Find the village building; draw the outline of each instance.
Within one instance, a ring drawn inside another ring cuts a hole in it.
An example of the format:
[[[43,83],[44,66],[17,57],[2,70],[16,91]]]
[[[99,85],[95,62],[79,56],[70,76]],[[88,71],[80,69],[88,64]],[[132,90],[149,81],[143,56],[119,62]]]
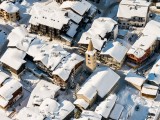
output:
[[[102,99],[111,92],[118,83],[118,81],[120,78],[120,76],[114,72],[114,71],[109,68],[105,67],[100,67],[102,68],[97,68],[86,81],[86,82],[76,94],[77,98],[77,99],[74,104],[78,107],[83,110],[84,109],[89,107],[93,105],[93,104],[97,98],[100,99]],[[79,100],[80,99],[82,100]]]
[[[153,85],[147,84],[143,84],[142,90],[141,91],[141,95],[147,98],[154,99],[156,98],[158,91],[158,87]]]
[[[105,43],[108,39],[115,40],[117,36],[118,32],[118,27],[117,22],[110,18],[101,17],[99,18],[94,20],[94,21],[91,27],[88,31],[83,33],[78,43],[79,45],[79,53],[84,54],[87,50],[88,45],[90,41],[91,40],[93,44],[94,49],[98,50],[97,51],[97,58],[99,58],[99,55],[102,48]]]
[[[133,45],[129,50],[127,53],[127,60],[128,60],[127,64],[132,67],[138,67],[140,65],[150,56],[159,48],[159,35],[160,27],[159,29],[160,24],[157,22],[152,20],[148,23],[147,24],[144,29],[143,28],[142,35],[140,37]],[[153,30],[154,28],[154,32]]]
[[[40,106],[45,99],[48,98],[54,99],[58,94],[58,92],[60,88],[60,87],[56,85],[46,81],[42,80],[41,80],[33,90],[31,94],[28,102],[27,107],[31,107],[29,108],[36,106]]]
[[[29,22],[31,25],[30,32],[38,34],[48,36],[50,37],[50,40],[57,40],[63,43],[64,44],[71,46],[73,44],[73,40],[75,36],[78,31],[79,27],[81,23],[84,18],[83,14],[84,14],[90,10],[91,6],[92,5],[88,2],[84,0],[80,1],[67,1],[60,5],[55,1],[54,1],[49,4],[38,3],[34,4],[30,13],[31,17],[29,21]]]
[[[98,114],[93,111],[87,110],[83,110],[81,114],[80,118],[76,119],[73,120],[101,120],[102,119],[101,115]]]
[[[158,56],[158,59],[155,64],[154,64],[152,68],[147,76],[147,82],[151,84],[152,85],[159,86],[160,84],[160,59]]]
[[[125,60],[128,49],[127,47],[126,47],[121,43],[117,41],[116,42],[112,41],[110,41],[106,43],[102,49],[100,55],[101,63],[102,63],[112,68],[116,69],[120,69],[122,66]]]
[[[144,27],[147,21],[148,21],[148,17],[149,7],[151,4],[151,2],[149,2],[146,0],[122,0],[120,3],[118,10],[117,16],[118,20],[119,27],[125,29],[123,28],[128,29],[132,26],[139,27]]]
[[[7,82],[1,87],[0,88],[0,108],[5,109],[5,110],[12,106],[16,101],[20,99],[23,94],[23,91],[21,83],[15,80],[16,79],[12,79]]]
[[[82,63],[83,65],[84,58],[74,53],[71,54],[61,60],[61,62],[60,62],[52,73],[53,79],[53,83],[59,86],[64,89],[68,87],[72,81],[73,83],[74,81],[75,76],[76,78],[77,73],[79,73],[82,68]]]
[[[6,21],[10,21],[15,22],[19,20],[20,18],[19,12],[19,8],[14,4],[11,2],[7,1],[3,1],[0,5],[0,17],[1,17]]]
[[[16,76],[20,74],[25,68],[25,64],[26,62],[24,58],[25,58],[26,54],[25,52],[20,50],[16,48],[8,48],[1,58],[0,61],[2,62],[2,66],[7,69],[10,70],[11,73]]]
[[[60,45],[48,43],[38,39],[35,39],[30,45],[30,46],[27,52],[28,56],[36,63],[37,67],[44,71],[45,72],[53,79],[53,83],[60,86],[64,89],[68,87],[70,84],[70,82],[74,82],[74,78],[79,71],[81,70],[84,59],[84,58],[77,54],[73,53],[72,54],[63,49]]]
[[[136,74],[137,73],[129,72],[125,78],[126,81],[133,86],[139,90],[141,90],[143,85],[146,80],[146,78]]]
[[[110,95],[96,107],[95,112],[100,115],[102,116],[102,120],[104,119],[104,120],[108,119],[110,114],[111,114],[111,112],[113,109],[116,103],[117,97],[115,94],[112,94]]]
[[[92,72],[96,69],[97,65],[96,59],[97,61],[96,52],[96,51],[93,47],[92,41],[90,39],[90,42],[88,46],[88,48],[85,54],[86,68],[86,69],[88,72]]]

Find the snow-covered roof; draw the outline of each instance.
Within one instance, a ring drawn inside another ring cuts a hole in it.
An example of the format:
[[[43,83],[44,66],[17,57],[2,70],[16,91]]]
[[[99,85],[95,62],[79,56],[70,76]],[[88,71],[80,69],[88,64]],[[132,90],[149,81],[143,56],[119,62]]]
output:
[[[127,48],[117,41],[116,42],[110,41],[108,42],[107,42],[105,46],[104,45],[104,49],[103,47],[102,50],[100,54],[103,55],[109,55],[114,58],[114,59],[120,63],[121,63],[121,62],[124,58],[125,57],[128,50]]]
[[[84,58],[77,54],[73,53],[67,56],[61,60],[61,64],[60,62],[59,64],[53,72],[52,74],[54,75],[58,75],[61,79],[65,81],[68,80],[69,77],[71,72],[75,66],[84,60]]]
[[[88,105],[89,107],[89,103],[88,103],[83,99],[76,99],[76,101],[74,101],[74,104],[80,106],[84,109],[87,109]]]
[[[13,98],[13,94],[20,88],[22,87],[22,84],[16,80],[13,79],[9,81],[4,85],[0,88],[0,106],[5,107],[9,102],[9,100]]]
[[[158,91],[158,87],[153,85],[147,84],[143,84],[143,86],[141,92],[143,94],[151,95],[156,96]]]
[[[46,98],[41,104],[39,108],[39,109],[42,114],[47,116],[52,115],[55,113],[57,113],[59,110],[60,104],[56,101],[50,98]]]
[[[151,2],[149,2],[146,0],[123,0],[119,3],[125,5],[133,5],[146,6],[146,7],[151,5]]]
[[[107,39],[105,38],[106,39],[101,39],[104,38],[106,34],[110,32],[114,29],[115,25],[117,25],[117,22],[110,18],[101,17],[95,20],[94,21],[91,27],[88,31],[83,33],[79,42],[77,43],[82,44],[89,44],[89,42],[91,39],[94,47],[94,48],[100,51],[103,45]]]
[[[110,95],[96,107],[95,111],[96,113],[101,115],[105,118],[107,119],[109,116],[111,112],[113,107],[114,107],[115,103],[116,103],[117,97],[115,94],[112,94]]]
[[[18,48],[8,48],[1,58],[0,61],[5,64],[9,66],[15,70],[19,70],[20,67],[25,63],[27,62],[24,60],[24,59],[26,55],[26,53],[22,51],[17,49]]]
[[[151,70],[147,76],[147,80],[151,81],[157,84],[158,85],[160,85],[160,57],[159,57],[155,64],[153,66]]]
[[[75,108],[75,107],[70,101],[64,100],[61,104],[60,108],[58,112],[58,115],[55,117],[58,118],[60,120],[62,120],[66,118]]]
[[[41,80],[33,90],[30,97],[29,101],[27,105],[27,107],[31,107],[36,104],[37,105],[41,105],[41,103],[42,103],[44,99],[49,98],[55,99],[54,98],[56,93],[59,91],[60,87],[52,83],[42,80]]]
[[[38,109],[34,108],[31,108],[25,107],[23,108],[19,111],[19,112],[16,117],[16,119],[21,120],[44,120],[45,116],[44,116],[40,113]]]
[[[116,86],[116,84],[120,78],[120,76],[112,70],[110,68],[106,67],[99,67],[101,68],[97,68],[87,80],[88,81],[84,84],[89,84],[93,86],[94,86],[97,91],[99,96],[102,98],[109,93],[114,86],[115,84]]]
[[[81,89],[77,92],[77,95],[82,95],[91,101],[95,96],[96,96],[97,92],[96,88],[90,84],[87,84],[87,83],[83,85]]]
[[[102,116],[92,111],[87,110],[83,110],[80,117],[80,120],[82,119],[83,120],[101,120],[102,118]]]
[[[78,24],[80,23],[83,17],[77,14],[71,10],[67,10],[68,16],[71,20]]]
[[[125,80],[132,84],[136,85],[141,87],[145,81],[146,79],[146,78],[136,74],[137,73],[129,72],[125,78]]]
[[[68,31],[65,33],[72,38],[74,37],[77,32],[78,25],[72,22],[70,22],[70,27]],[[70,40],[70,42],[71,42],[71,41]]]
[[[30,35],[29,34],[27,30],[24,26],[19,26],[15,28],[14,28],[10,34],[8,35],[7,39],[9,40],[8,47],[15,47],[23,51],[27,51],[29,47],[32,40],[36,38]]]
[[[64,25],[68,24],[68,23],[70,19],[71,18],[69,18],[65,15],[66,13],[66,11],[62,11],[61,9],[54,6],[45,5],[40,3],[35,3],[37,4],[34,4],[31,10],[30,15],[31,13],[31,19],[30,17],[29,23],[36,25],[40,24],[48,26],[56,29],[61,30],[63,26]]]
[[[147,35],[143,35],[135,42],[127,53],[128,54],[132,54],[138,58],[141,58],[145,54],[147,49],[148,49],[154,44],[157,39],[157,36],[155,35],[149,34]]]
[[[0,72],[0,85],[7,79],[11,77],[7,74],[1,71]]]
[[[120,104],[116,104],[111,113],[110,116],[111,119],[118,120],[124,108],[125,107]]]
[[[50,69],[52,72],[58,64],[59,64],[62,59],[63,58],[69,55],[71,53],[69,53],[63,49],[60,45],[56,44],[54,44],[41,41],[43,40],[35,39],[31,44],[27,52],[27,54],[33,57],[34,59],[32,60],[37,61],[39,61],[43,63],[43,65]]]
[[[7,12],[8,13],[15,13],[19,11],[19,9],[16,5],[11,2],[7,1],[3,1],[0,5],[0,9],[1,9]]]
[[[158,37],[160,37],[160,22],[154,21],[156,20],[152,20],[150,21],[149,21],[145,27],[142,32],[144,35],[149,35],[150,34],[154,35]]]
[[[92,5],[87,1],[86,0],[83,0],[79,1],[64,1],[60,7],[60,8],[65,9],[71,8],[69,9],[71,9],[82,16],[86,13],[84,12],[86,12],[90,9]]]
[[[131,5],[128,5],[120,4],[118,10],[117,17],[121,18],[125,18],[129,19],[133,17],[142,17],[146,18],[148,13],[148,6],[134,5],[135,4]]]

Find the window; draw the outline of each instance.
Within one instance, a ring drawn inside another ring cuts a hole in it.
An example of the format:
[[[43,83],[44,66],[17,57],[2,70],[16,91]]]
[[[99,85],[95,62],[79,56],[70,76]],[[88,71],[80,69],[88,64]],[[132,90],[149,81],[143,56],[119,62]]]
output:
[[[90,55],[87,56],[90,57]]]

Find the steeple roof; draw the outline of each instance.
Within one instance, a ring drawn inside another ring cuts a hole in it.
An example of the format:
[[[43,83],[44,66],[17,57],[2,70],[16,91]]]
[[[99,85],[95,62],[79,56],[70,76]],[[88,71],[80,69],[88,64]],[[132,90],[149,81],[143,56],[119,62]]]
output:
[[[93,45],[91,40],[90,40],[87,51],[93,51],[94,49]]]

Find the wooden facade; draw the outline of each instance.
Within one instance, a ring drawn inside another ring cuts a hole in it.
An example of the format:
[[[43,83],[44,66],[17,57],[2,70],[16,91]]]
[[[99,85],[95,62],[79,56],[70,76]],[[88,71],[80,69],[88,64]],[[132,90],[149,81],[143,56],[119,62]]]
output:
[[[0,17],[1,17],[6,21],[10,21],[14,22],[20,20],[20,18],[19,11],[15,13],[8,13],[5,11],[1,9],[0,10]]]
[[[102,63],[112,68],[117,69],[117,70],[121,68],[125,60],[125,57],[119,64],[119,62],[109,55],[100,55],[100,59],[101,63]]]
[[[71,80],[71,76],[75,77],[77,74],[78,72],[79,74],[79,70],[80,71],[82,67],[83,61],[81,62],[76,65],[75,66],[71,71],[69,76],[67,80],[63,80],[60,76],[56,75],[52,75],[53,77],[53,83],[59,86],[63,89],[66,89],[70,84]]]
[[[127,60],[130,62],[132,62],[138,65],[140,65],[149,57],[154,53],[156,49],[158,44],[157,44],[156,40],[151,47],[146,50],[144,55],[140,58],[137,58],[135,55],[131,54],[127,54]]]
[[[18,99],[22,97],[23,93],[23,91],[22,87],[20,88],[16,91],[13,93],[13,97],[9,100],[8,104],[4,107],[0,106],[0,108],[5,109],[5,110],[12,106]]]

